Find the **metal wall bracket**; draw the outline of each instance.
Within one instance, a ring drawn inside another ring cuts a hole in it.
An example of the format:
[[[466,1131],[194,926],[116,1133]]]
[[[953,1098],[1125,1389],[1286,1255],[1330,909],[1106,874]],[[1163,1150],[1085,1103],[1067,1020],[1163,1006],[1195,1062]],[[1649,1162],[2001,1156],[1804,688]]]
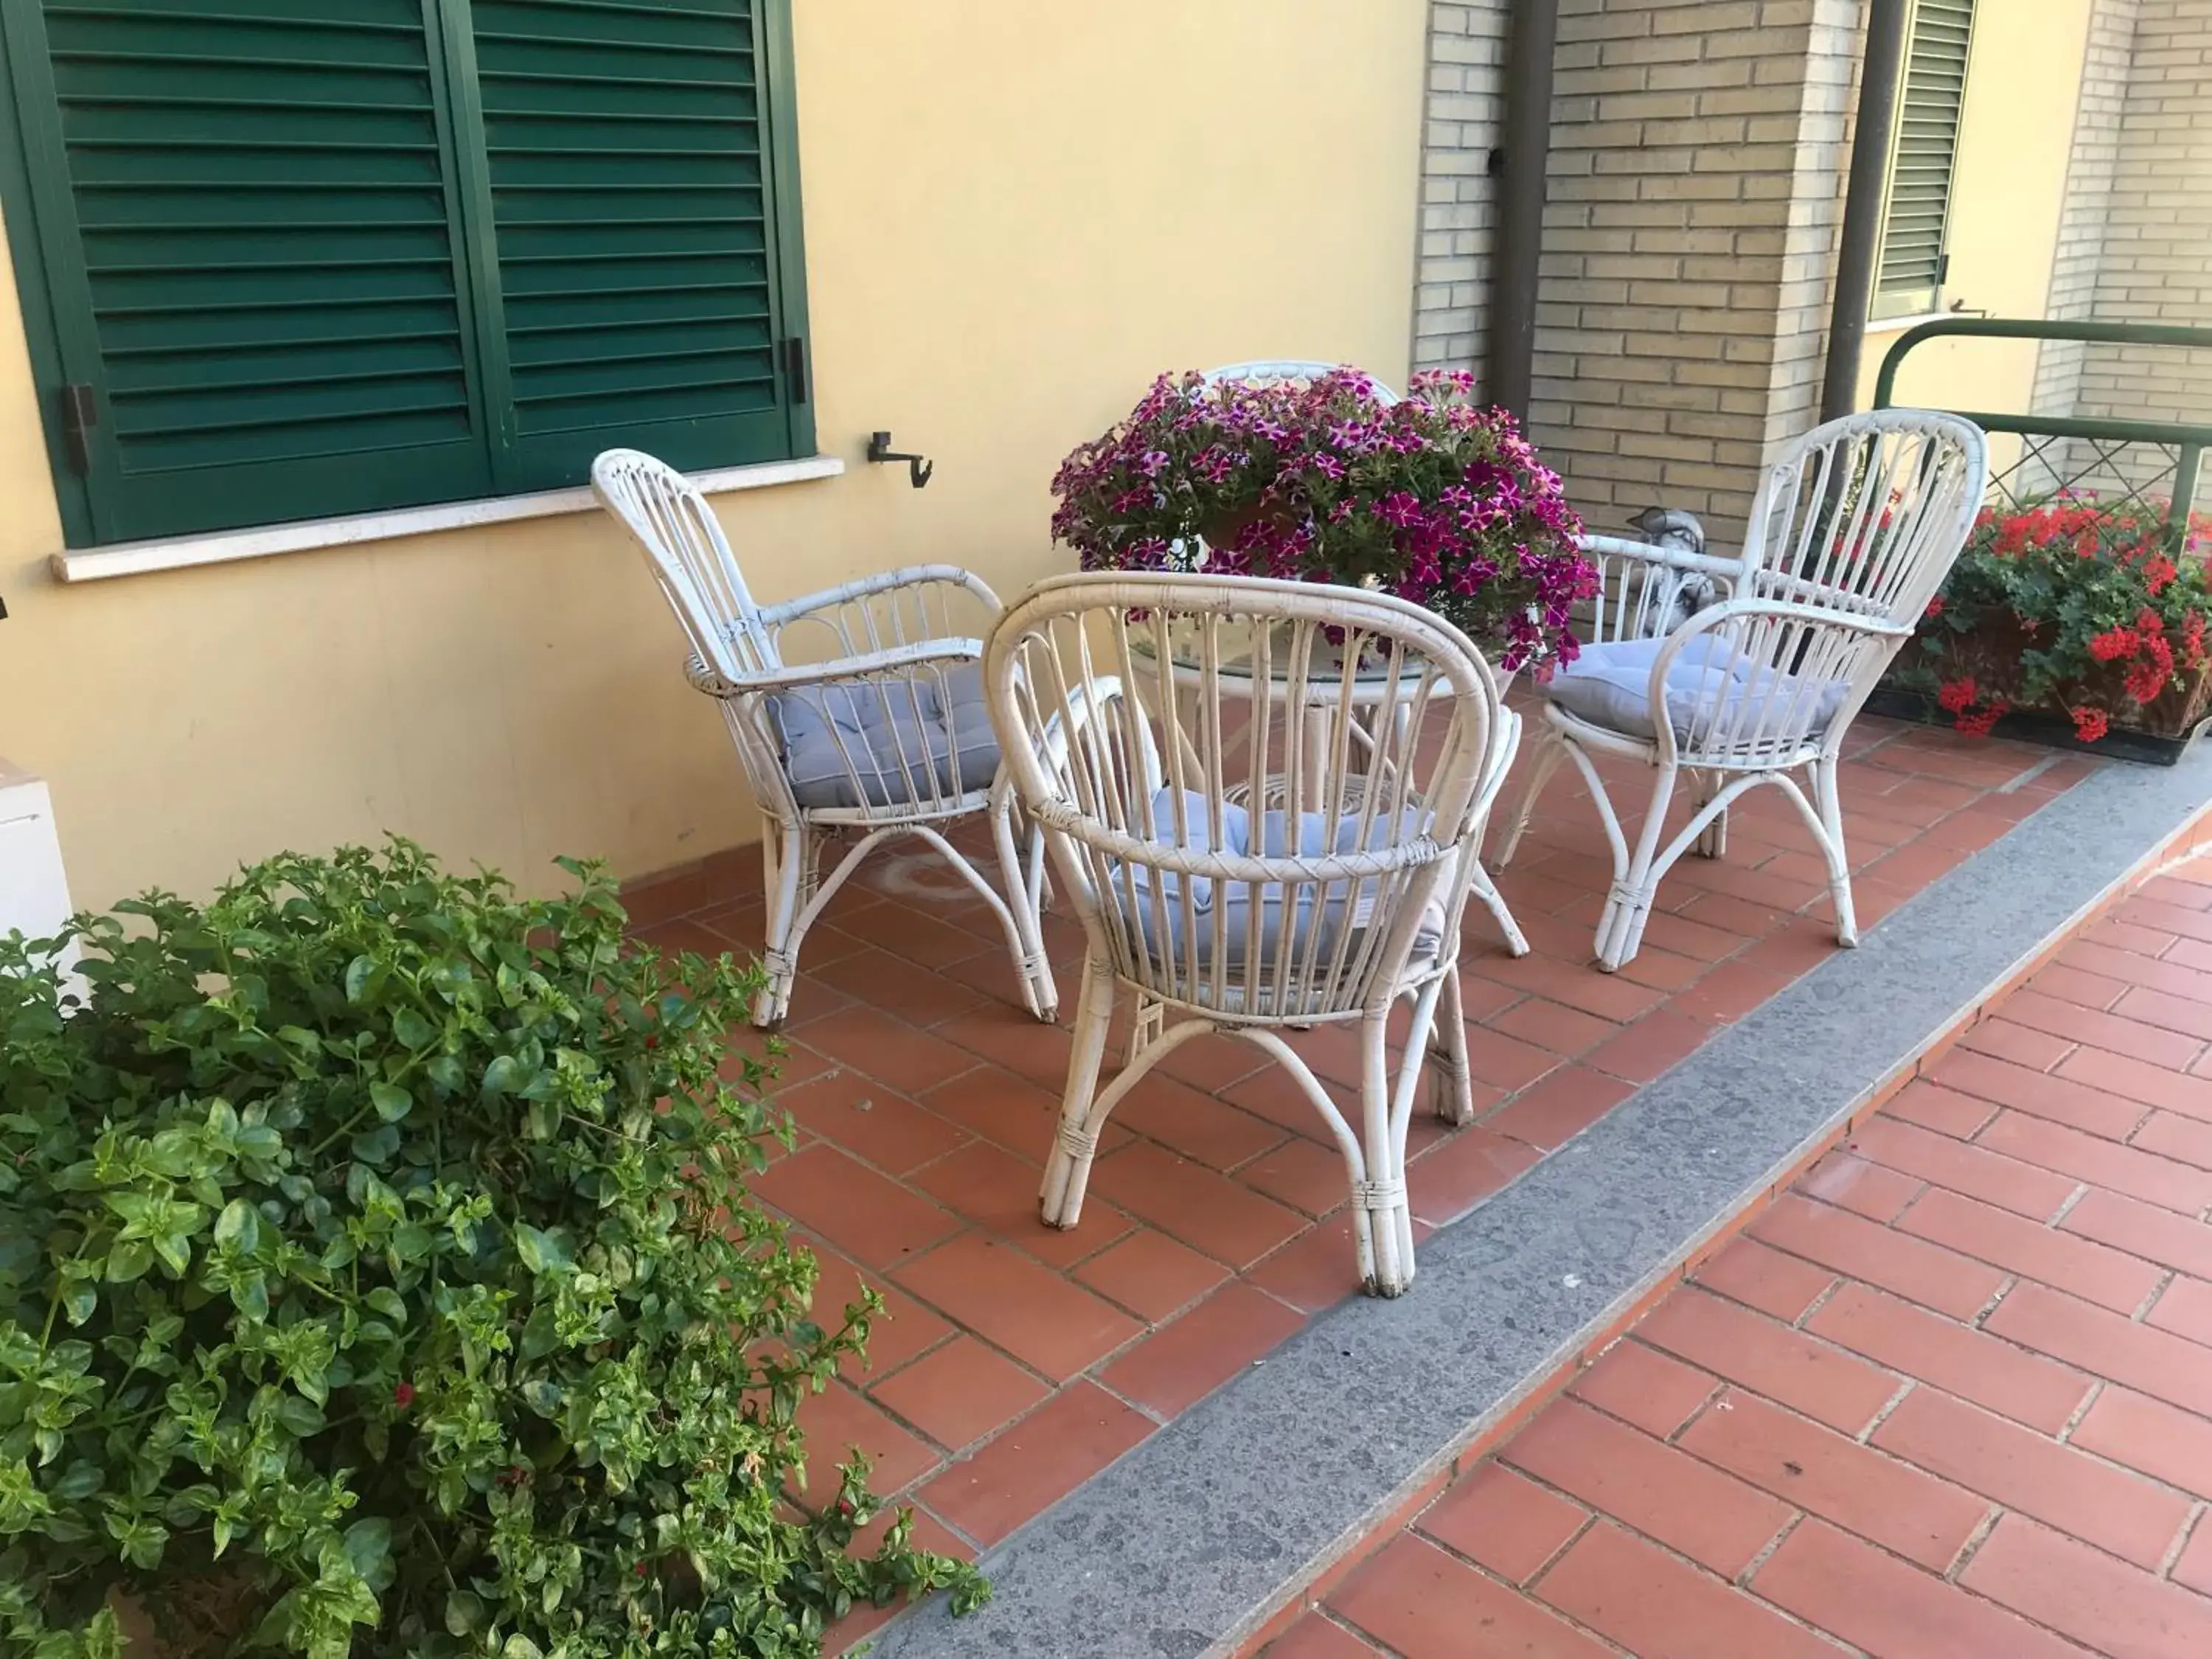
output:
[[[891,434],[887,429],[872,432],[866,453],[866,459],[870,463],[886,464],[903,461],[908,465],[911,486],[917,489],[925,488],[933,473],[933,462],[918,454],[895,451],[890,448]]]

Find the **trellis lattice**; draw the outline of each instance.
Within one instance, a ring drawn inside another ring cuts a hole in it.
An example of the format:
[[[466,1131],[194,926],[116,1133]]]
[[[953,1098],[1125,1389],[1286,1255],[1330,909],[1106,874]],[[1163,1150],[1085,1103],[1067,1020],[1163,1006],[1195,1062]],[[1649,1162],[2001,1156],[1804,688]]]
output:
[[[1992,506],[2025,508],[2058,497],[2082,497],[2106,505],[2136,504],[2164,516],[2172,503],[2184,446],[2179,444],[2065,436],[2053,434],[2022,434],[2019,456],[2008,465],[1992,471],[1988,500]]]
[[[2087,501],[2108,510],[2115,533],[2141,537],[2146,520],[2165,520],[2172,546],[2212,556],[2212,526],[2197,509],[2203,453],[2212,443],[2212,427],[2183,422],[1955,411],[1988,433],[2017,439],[2018,454],[1994,471],[1986,500],[1992,507],[2017,511],[2064,499]],[[2199,352],[2212,351],[2212,329],[2158,325],[1946,318],[1910,329],[1892,346],[1881,366],[1873,401],[1877,410],[1891,406],[1899,367],[1911,349],[1930,339],[1947,337],[2057,342]]]

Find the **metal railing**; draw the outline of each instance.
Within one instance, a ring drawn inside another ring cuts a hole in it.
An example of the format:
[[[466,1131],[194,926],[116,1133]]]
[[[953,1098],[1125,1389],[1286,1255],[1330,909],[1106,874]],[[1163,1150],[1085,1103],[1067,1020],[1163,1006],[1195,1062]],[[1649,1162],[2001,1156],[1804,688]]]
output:
[[[2104,505],[2131,501],[2155,507],[2165,517],[2176,547],[2186,542],[2199,493],[2204,449],[2212,443],[2212,425],[2112,418],[2092,418],[1954,410],[1989,433],[2016,435],[2021,441],[2019,457],[1992,474],[1990,499],[1997,505],[2020,507],[2069,495],[2093,497]],[[1961,318],[1926,322],[1903,333],[1884,356],[1872,403],[1876,409],[1891,407],[1899,367],[1911,349],[1932,338],[1958,337],[2212,349],[2212,329],[2164,325]]]

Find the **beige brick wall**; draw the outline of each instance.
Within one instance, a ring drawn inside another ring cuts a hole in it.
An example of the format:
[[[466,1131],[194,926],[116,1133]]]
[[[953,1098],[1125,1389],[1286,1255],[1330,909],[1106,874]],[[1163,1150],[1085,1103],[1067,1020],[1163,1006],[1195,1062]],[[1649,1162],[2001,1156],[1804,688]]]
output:
[[[2096,291],[2095,313],[2100,320],[2212,326],[2212,0],[2141,0]],[[2078,408],[2085,415],[2212,422],[2212,352],[2182,353],[2170,349],[2100,346],[2088,349],[2080,374]]]
[[[1814,421],[1848,138],[1860,10],[1854,0],[1563,0],[1538,328],[1534,434],[1593,526],[1608,529],[1655,501],[1704,514],[1717,539],[1739,537],[1764,456]]]
[[[1480,373],[1487,320],[1496,182],[1488,171],[1490,155],[1499,142],[1507,21],[1506,0],[1435,0],[1431,8],[1425,134],[1412,361],[1415,368],[1466,368]]]
[[[1739,536],[1763,459],[1815,420],[1861,46],[1863,0],[1562,0],[1540,281],[1533,432],[1593,526],[1609,530],[1653,501],[1699,512],[1721,541]],[[2045,315],[2212,324],[2212,0],[2094,0]],[[1486,165],[1498,135],[1507,39],[1505,2],[1432,3],[1415,364],[1481,367],[1494,191]],[[2212,422],[2212,363],[2158,352],[2050,346],[2036,356],[2033,408],[2046,413],[2150,413]]]

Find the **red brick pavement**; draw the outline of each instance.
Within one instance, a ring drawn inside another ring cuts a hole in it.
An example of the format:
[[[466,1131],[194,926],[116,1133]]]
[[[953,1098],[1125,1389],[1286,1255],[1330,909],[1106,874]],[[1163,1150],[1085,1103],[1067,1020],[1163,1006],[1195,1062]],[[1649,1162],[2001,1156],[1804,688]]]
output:
[[[2087,929],[1576,1379],[1565,1395],[1331,1583],[1321,1601],[1264,1649],[1267,1659],[1454,1659],[1483,1654],[1763,1659],[1860,1653],[1894,1659],[2203,1659],[2212,1644],[2212,860],[2153,882]]]

